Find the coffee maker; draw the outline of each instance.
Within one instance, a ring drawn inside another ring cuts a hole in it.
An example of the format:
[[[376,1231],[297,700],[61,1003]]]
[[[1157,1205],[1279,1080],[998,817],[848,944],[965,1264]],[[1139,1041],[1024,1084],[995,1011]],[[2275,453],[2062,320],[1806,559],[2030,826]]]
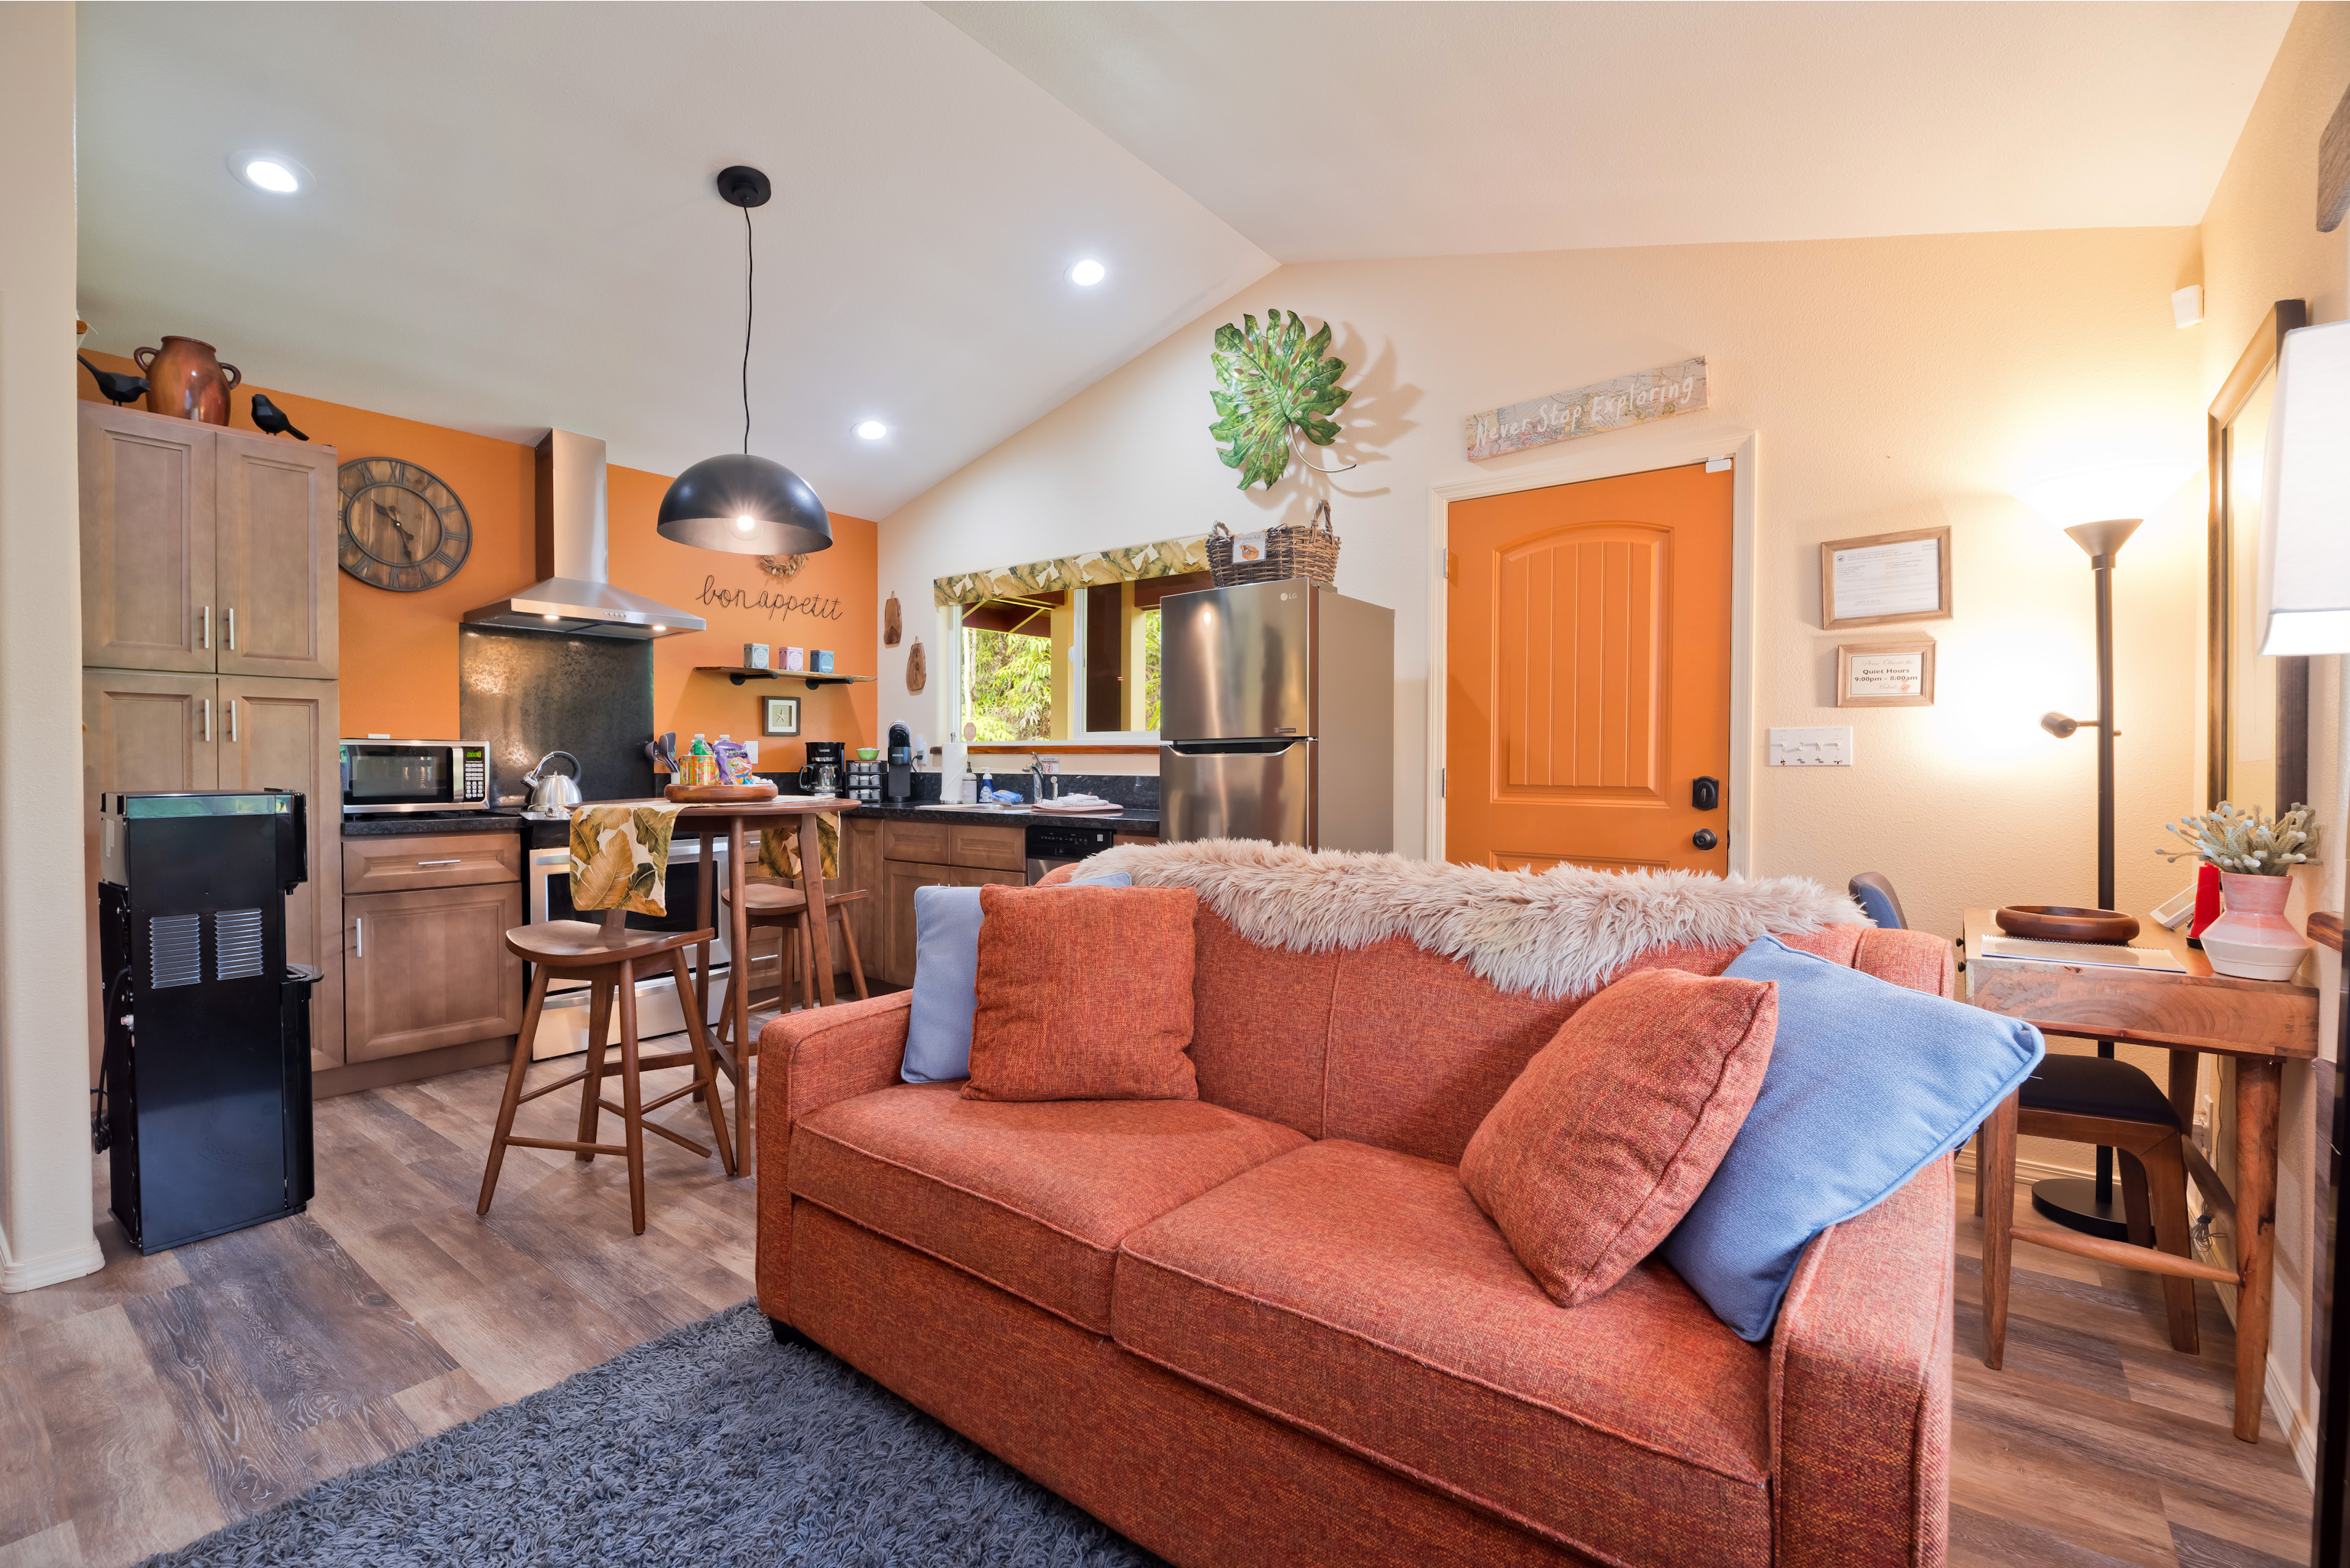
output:
[[[844,786],[846,769],[846,743],[839,742],[809,741],[806,745],[806,763],[798,776],[798,787],[803,794],[828,796],[837,795]]]
[[[912,776],[915,759],[912,754],[910,736],[907,725],[893,722],[888,732],[883,799],[888,802],[899,803],[910,800],[913,794]]]

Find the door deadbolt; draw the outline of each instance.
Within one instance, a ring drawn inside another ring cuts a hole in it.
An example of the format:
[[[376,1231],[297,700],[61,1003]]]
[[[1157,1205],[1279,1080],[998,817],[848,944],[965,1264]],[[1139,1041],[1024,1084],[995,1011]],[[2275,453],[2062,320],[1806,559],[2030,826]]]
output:
[[[1711,776],[1701,776],[1692,780],[1691,799],[1693,808],[1700,811],[1716,810],[1720,804],[1720,784],[1718,780]]]
[[[1692,836],[1692,845],[1700,851],[1709,851],[1714,848],[1720,840],[1711,829],[1700,829]]]

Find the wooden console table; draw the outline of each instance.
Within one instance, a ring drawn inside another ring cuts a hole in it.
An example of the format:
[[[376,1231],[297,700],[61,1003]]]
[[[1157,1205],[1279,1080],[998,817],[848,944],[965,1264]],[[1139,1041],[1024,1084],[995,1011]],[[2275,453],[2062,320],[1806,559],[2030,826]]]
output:
[[[2300,983],[2247,981],[2215,974],[2202,953],[2148,919],[2132,946],[2165,946],[2187,965],[2185,973],[1982,956],[1982,939],[2001,935],[1989,909],[1964,914],[1965,995],[1973,1004],[2032,1023],[2047,1034],[2116,1040],[2169,1048],[2168,1095],[2184,1127],[2191,1127],[2200,1053],[2226,1055],[2236,1060],[2236,1180],[2232,1192],[2189,1139],[2183,1140],[2189,1170],[2207,1202],[2232,1220],[2238,1269],[2231,1272],[2147,1248],[2012,1220],[2017,1100],[2012,1095],[1986,1124],[1979,1179],[1985,1183],[1984,1273],[2010,1267],[2012,1240],[2021,1240],[2119,1266],[2239,1286],[2234,1435],[2246,1441],[2258,1441],[2271,1326],[2280,1085],[2283,1062],[2316,1056],[2318,992]],[[2005,1314],[1986,1311],[1986,1364],[1996,1369],[2003,1358]]]

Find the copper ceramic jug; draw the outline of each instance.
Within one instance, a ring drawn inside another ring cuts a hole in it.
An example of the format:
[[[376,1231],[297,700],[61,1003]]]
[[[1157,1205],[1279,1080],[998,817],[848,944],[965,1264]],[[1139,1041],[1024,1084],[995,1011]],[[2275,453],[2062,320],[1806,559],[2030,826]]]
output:
[[[230,421],[229,393],[242,382],[241,372],[234,366],[220,363],[212,346],[187,337],[165,336],[161,349],[140,347],[132,356],[150,383],[145,406],[151,411],[225,427]]]

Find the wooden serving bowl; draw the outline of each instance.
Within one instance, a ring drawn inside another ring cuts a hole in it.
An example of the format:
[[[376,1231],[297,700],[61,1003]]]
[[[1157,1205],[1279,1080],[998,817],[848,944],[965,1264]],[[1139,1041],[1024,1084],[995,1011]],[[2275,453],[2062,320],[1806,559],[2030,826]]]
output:
[[[673,784],[666,786],[664,793],[669,801],[684,804],[740,804],[763,802],[775,798],[778,793],[776,785],[770,780],[752,785],[718,785],[691,786]]]
[[[2137,918],[2116,911],[2073,907],[2025,905],[2003,907],[1995,911],[1994,919],[2002,931],[2019,938],[2044,940],[2114,944],[2125,943],[2138,934],[2142,927]]]

